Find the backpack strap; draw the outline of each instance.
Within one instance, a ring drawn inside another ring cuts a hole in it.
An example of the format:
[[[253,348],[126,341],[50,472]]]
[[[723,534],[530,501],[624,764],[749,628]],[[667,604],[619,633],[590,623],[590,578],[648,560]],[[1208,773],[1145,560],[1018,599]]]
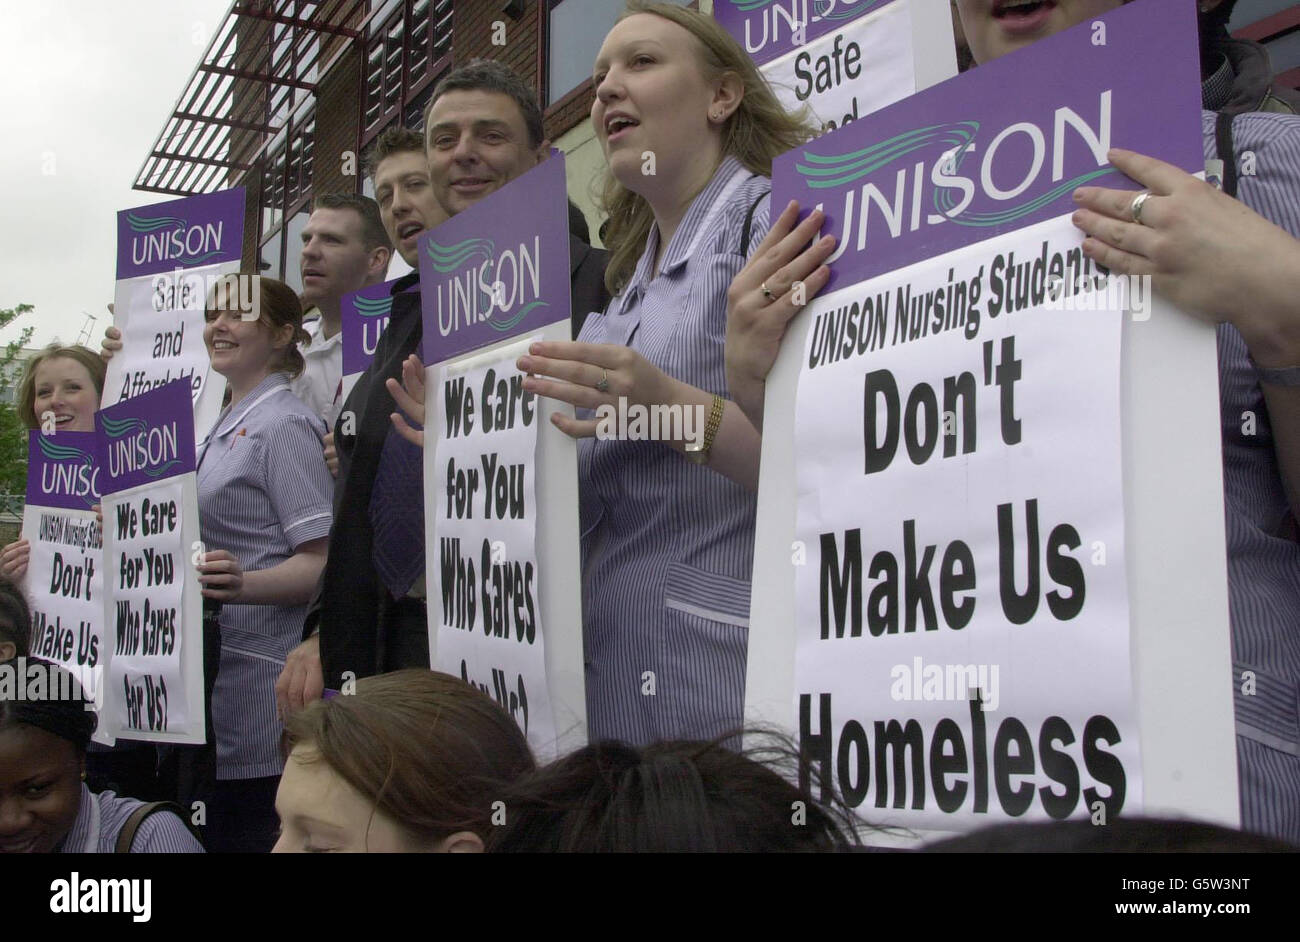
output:
[[[166,800],[143,804],[135,809],[124,824],[118,836],[115,846],[115,853],[130,853],[133,842],[139,828],[145,819],[157,812],[165,811],[175,814],[197,840],[199,836],[191,825],[182,806]]]
[[[769,188],[757,197],[749,208],[744,221],[741,237],[740,254],[744,257],[748,256],[751,239],[751,235],[753,216],[759,203],[761,202],[763,198],[770,195],[771,189]]]
[[[1221,112],[1216,115],[1216,147],[1219,158],[1223,164],[1223,192],[1232,197],[1237,197],[1238,181],[1232,133],[1232,116]]]

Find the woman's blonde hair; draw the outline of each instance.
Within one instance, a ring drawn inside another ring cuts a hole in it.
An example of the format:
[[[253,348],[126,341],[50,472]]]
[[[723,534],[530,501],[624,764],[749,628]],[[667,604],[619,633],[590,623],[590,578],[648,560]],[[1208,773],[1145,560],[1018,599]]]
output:
[[[735,157],[751,172],[770,177],[773,158],[808,141],[817,132],[805,107],[800,113],[787,112],[746,52],[712,17],[677,5],[645,0],[630,0],[620,20],[644,12],[664,18],[686,29],[698,42],[699,62],[706,77],[712,81],[730,72],[743,82],[743,99],[723,127],[722,153]],[[607,169],[600,205],[609,222],[604,238],[610,257],[604,280],[611,293],[618,293],[631,278],[655,217],[645,199],[622,186]]]
[[[95,387],[97,401],[101,400],[106,372],[106,364],[98,354],[86,347],[78,345],[64,346],[56,343],[48,346],[28,360],[18,391],[17,402],[17,415],[28,429],[40,428],[40,419],[35,415],[34,408],[36,379],[35,374],[38,367],[47,360],[62,358],[74,360],[86,368]]]

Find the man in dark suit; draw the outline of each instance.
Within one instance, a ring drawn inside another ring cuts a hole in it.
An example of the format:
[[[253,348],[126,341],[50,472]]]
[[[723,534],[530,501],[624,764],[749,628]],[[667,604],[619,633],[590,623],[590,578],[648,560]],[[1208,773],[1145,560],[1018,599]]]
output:
[[[319,696],[324,685],[339,689],[355,678],[406,667],[428,667],[427,619],[424,595],[423,516],[421,451],[398,435],[390,419],[396,407],[388,382],[401,383],[403,361],[421,349],[422,327],[413,221],[435,216],[432,211],[405,214],[390,194],[398,192],[391,154],[373,162],[376,193],[390,237],[407,262],[417,270],[396,283],[390,321],[368,370],[359,378],[341,412],[335,431],[339,466],[329,558],[303,627],[305,640],[290,656],[276,688],[282,711],[290,711]],[[436,87],[425,116],[429,193],[448,216],[458,213],[550,156],[536,97],[513,71],[499,63],[477,60],[450,73]],[[610,298],[603,282],[608,254],[585,243],[571,225],[570,254],[573,337],[588,312],[603,309]],[[418,189],[420,180],[406,179]]]

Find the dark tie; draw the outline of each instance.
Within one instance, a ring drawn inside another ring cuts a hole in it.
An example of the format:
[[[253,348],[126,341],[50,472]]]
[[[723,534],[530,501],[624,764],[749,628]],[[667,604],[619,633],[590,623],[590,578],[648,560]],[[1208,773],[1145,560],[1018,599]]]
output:
[[[376,571],[394,599],[404,598],[424,569],[424,518],[422,449],[406,440],[390,427],[382,450],[369,508],[369,512],[373,533],[373,558]]]

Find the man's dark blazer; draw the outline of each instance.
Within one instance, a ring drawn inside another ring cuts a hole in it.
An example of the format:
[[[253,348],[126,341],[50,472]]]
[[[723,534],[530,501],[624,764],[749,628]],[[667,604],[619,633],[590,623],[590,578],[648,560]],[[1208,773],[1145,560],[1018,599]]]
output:
[[[335,426],[335,445],[339,458],[329,555],[304,623],[304,639],[319,630],[324,681],[327,688],[341,689],[343,671],[351,671],[356,678],[401,668],[427,665],[389,663],[385,655],[386,643],[380,632],[391,599],[374,570],[369,506],[380,455],[396,406],[386,387],[387,378],[401,379],[401,363],[421,346],[422,328],[418,274],[414,272],[395,282],[389,324],[379,341],[370,367],[360,376],[344,404]],[[570,235],[571,323],[574,337],[589,311],[603,311],[609,299],[603,280],[608,254]],[[349,415],[352,419],[355,435],[343,435]]]

